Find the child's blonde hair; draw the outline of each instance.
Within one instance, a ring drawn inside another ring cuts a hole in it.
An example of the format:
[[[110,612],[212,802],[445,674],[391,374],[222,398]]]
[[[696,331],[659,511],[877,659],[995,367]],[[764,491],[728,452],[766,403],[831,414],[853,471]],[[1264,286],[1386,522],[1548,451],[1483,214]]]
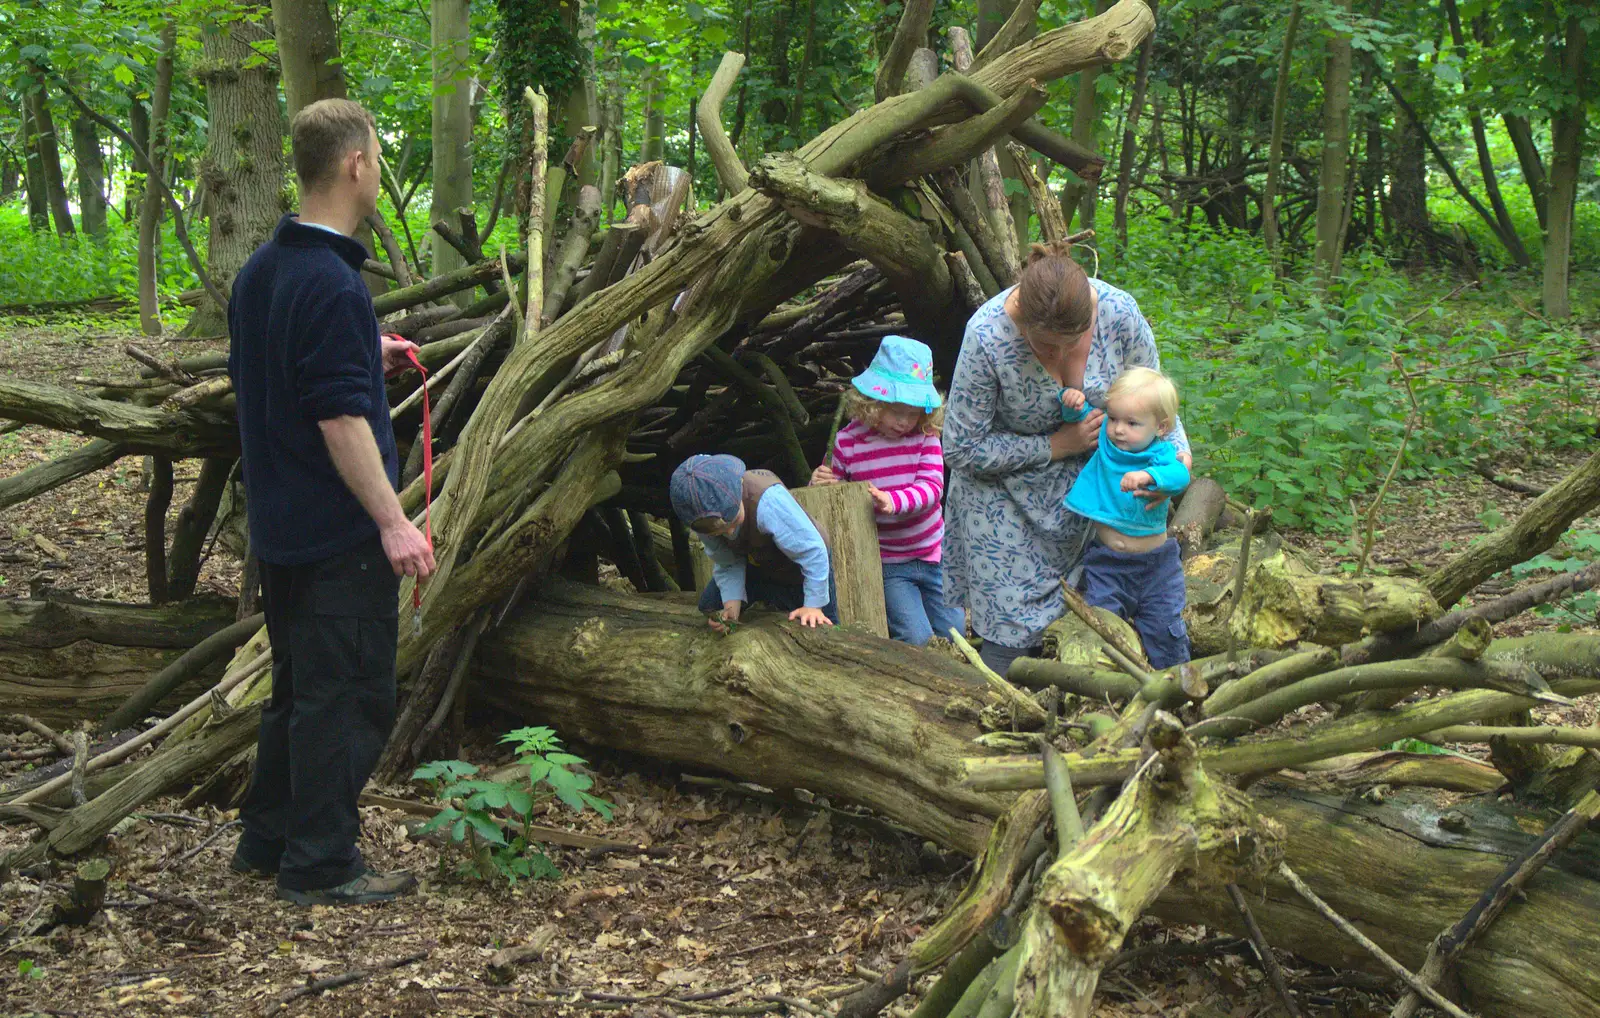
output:
[[[1122,396],[1144,396],[1147,405],[1157,416],[1157,427],[1159,432],[1166,433],[1175,426],[1179,407],[1179,397],[1175,384],[1161,372],[1145,367],[1133,367],[1125,370],[1116,378],[1107,393],[1107,402]]]
[[[852,387],[846,393],[846,414],[850,419],[875,429],[884,408],[893,405],[892,401],[874,399],[863,394]],[[918,429],[924,435],[936,436],[941,433],[944,416],[944,409],[942,406],[932,411],[922,411]]]

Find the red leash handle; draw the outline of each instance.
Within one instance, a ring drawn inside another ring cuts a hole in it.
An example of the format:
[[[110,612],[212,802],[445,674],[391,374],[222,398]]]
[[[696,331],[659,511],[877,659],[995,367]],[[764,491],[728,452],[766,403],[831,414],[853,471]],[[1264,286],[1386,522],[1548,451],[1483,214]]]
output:
[[[431,509],[433,474],[433,463],[430,394],[427,390],[428,373],[418,358],[415,349],[408,347],[405,352],[410,364],[420,373],[422,384],[422,425],[423,459],[425,535],[430,552],[434,546],[431,527]],[[421,581],[419,577],[413,589],[414,624],[420,625],[421,595]],[[400,336],[393,334],[384,334],[391,338],[404,340]]]

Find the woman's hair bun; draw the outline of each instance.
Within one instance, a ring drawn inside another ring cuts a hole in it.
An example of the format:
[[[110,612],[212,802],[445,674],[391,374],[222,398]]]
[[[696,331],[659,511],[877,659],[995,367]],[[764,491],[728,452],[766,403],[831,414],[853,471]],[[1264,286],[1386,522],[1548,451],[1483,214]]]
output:
[[[1072,244],[1065,240],[1046,243],[1032,243],[1026,264],[1031,265],[1044,259],[1056,257],[1070,257]]]

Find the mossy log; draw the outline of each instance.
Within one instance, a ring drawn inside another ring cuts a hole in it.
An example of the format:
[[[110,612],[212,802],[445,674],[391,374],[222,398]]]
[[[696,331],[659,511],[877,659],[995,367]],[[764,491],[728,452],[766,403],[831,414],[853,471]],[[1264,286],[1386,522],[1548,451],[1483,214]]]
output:
[[[960,787],[960,757],[981,752],[970,741],[976,730],[958,704],[980,692],[976,674],[947,658],[849,632],[804,630],[760,612],[726,639],[710,632],[684,595],[632,596],[592,588],[552,587],[483,638],[474,698],[555,727],[570,737],[783,788],[803,787],[822,795],[866,805],[923,836],[975,855],[1011,796]],[[1484,796],[1453,806],[1437,792],[1396,791],[1377,803],[1256,785],[1251,791],[1257,810],[1289,830],[1286,859],[1309,883],[1401,959],[1415,966],[1434,935],[1460,917],[1539,825]],[[1486,1018],[1569,1018],[1600,1015],[1600,976],[1589,963],[1600,949],[1600,835],[1592,834],[1530,884],[1530,902],[1512,907],[1486,939],[1469,949],[1460,965],[1464,999]],[[1271,885],[1266,900],[1246,883],[1253,911],[1274,945],[1316,959],[1361,969],[1373,964],[1286,889]],[[1575,638],[1499,641],[1487,657],[1523,660],[1552,678],[1598,673],[1600,640]],[[1169,887],[1155,909],[1168,918],[1234,928],[1238,916],[1221,885]],[[1442,777],[1454,787],[1484,787],[1493,779],[1479,768],[1454,768]],[[1385,768],[1368,764],[1350,775],[1362,788],[1387,780]],[[1457,834],[1458,812],[1467,814],[1468,831]],[[1455,696],[1509,697],[1502,693],[1474,692]]]
[[[0,702],[52,725],[71,726],[77,722],[98,717],[120,704],[189,648],[233,621],[234,609],[228,601],[210,598],[153,607],[105,602],[50,600],[0,600]],[[160,701],[170,707],[198,691],[206,676],[218,673],[221,666],[214,666]]]
[[[1486,797],[1453,804],[1432,790],[1404,790],[1377,804],[1360,798],[1257,789],[1256,806],[1286,828],[1288,862],[1319,895],[1409,968],[1420,967],[1432,939],[1461,917],[1549,818],[1515,815]],[[1600,835],[1591,831],[1529,883],[1525,900],[1512,906],[1456,963],[1454,985],[1442,989],[1477,1014],[1510,1018],[1592,1018],[1600,1014],[1600,971],[1591,962],[1600,953]],[[1372,969],[1371,957],[1336,931],[1276,876],[1264,885],[1243,885],[1253,913],[1270,943],[1311,960],[1338,967]],[[1244,933],[1239,916],[1225,896],[1174,884],[1152,910],[1159,916]]]
[[[977,672],[943,655],[844,630],[808,629],[757,611],[725,638],[712,632],[690,598],[682,595],[631,596],[591,587],[553,583],[480,641],[474,702],[488,702],[551,725],[569,738],[638,751],[690,766],[718,771],[774,787],[800,788],[853,800],[949,848],[976,855],[1009,796],[973,792],[959,785],[960,758],[972,751],[977,725],[944,716],[950,700],[981,697],[984,686]]]
[[[1368,635],[1424,622],[1442,613],[1424,584],[1407,578],[1367,576],[1360,579],[1319,574],[1274,533],[1255,535],[1244,594],[1236,610],[1229,612],[1239,551],[1237,535],[1189,558],[1184,565],[1188,588],[1185,615],[1196,656],[1227,651],[1229,629],[1239,647],[1285,647],[1301,641],[1337,647]]]

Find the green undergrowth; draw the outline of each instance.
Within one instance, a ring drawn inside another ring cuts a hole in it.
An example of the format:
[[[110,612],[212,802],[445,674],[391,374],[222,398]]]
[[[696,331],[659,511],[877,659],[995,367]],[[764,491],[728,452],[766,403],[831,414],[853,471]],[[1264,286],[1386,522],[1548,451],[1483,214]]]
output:
[[[1181,386],[1184,423],[1195,446],[1197,472],[1213,477],[1235,498],[1273,508],[1279,523],[1326,533],[1349,530],[1353,502],[1366,503],[1394,462],[1415,403],[1415,426],[1397,474],[1397,484],[1465,470],[1476,460],[1511,451],[1521,454],[1592,445],[1600,419],[1600,377],[1585,361],[1600,352],[1579,327],[1553,325],[1538,315],[1539,282],[1533,274],[1486,274],[1484,289],[1451,295],[1458,280],[1400,273],[1370,251],[1352,252],[1336,285],[1324,293],[1301,281],[1277,279],[1258,238],[1229,231],[1181,230],[1153,216],[1131,228],[1128,257],[1102,256],[1102,276],[1135,295],[1155,332],[1165,368]]]
[[[578,814],[592,809],[608,822],[612,818],[613,804],[590,793],[594,778],[571,767],[584,764],[584,759],[562,750],[562,742],[549,727],[518,728],[500,739],[514,748],[518,771],[502,780],[479,776],[479,767],[460,760],[433,761],[418,768],[412,778],[425,784],[442,809],[417,831],[419,835],[439,831],[464,850],[465,859],[458,869],[463,875],[515,885],[519,879],[556,879],[561,872],[539,848],[540,838],[532,819],[547,801],[554,797]]]
[[[137,223],[124,223],[114,211],[106,233],[99,238],[81,234],[61,239],[52,232],[31,232],[24,212],[14,205],[0,208],[0,305],[87,300],[105,297],[137,298]],[[164,223],[158,291],[164,300],[174,300],[178,294],[199,284],[180,245],[176,242],[170,220]],[[202,255],[207,246],[206,224],[202,221],[189,228],[190,238]]]

